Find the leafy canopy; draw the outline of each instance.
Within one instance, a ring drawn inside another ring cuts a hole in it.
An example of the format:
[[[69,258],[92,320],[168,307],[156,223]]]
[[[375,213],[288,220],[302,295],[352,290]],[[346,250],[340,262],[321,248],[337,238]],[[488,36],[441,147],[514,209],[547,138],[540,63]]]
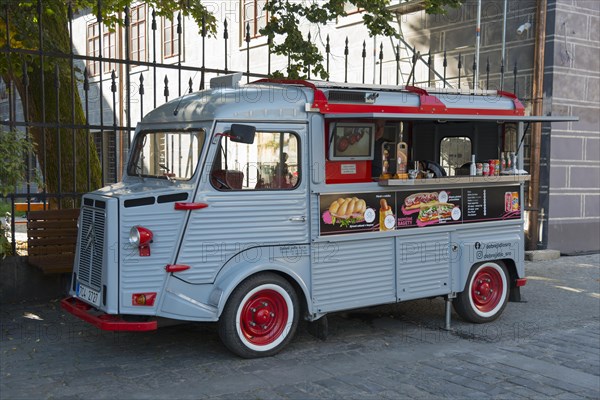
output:
[[[327,77],[326,71],[322,64],[323,60],[323,55],[310,36],[304,37],[299,27],[306,21],[311,24],[323,25],[347,14],[343,6],[350,4],[362,10],[362,17],[365,25],[372,36],[379,35],[391,37],[398,37],[396,29],[392,25],[395,16],[388,8],[391,0],[353,0],[303,1],[269,0],[265,6],[269,16],[266,26],[259,31],[272,40],[278,38],[277,42],[273,46],[273,53],[281,55],[287,55],[291,61],[287,72],[289,78],[299,78],[308,73],[310,68],[313,73],[323,78]],[[462,4],[463,0],[425,0],[424,5],[426,13],[441,14],[446,13],[445,6],[458,7]]]
[[[259,32],[273,40],[273,53],[289,57],[290,66],[287,72],[288,77],[295,78],[305,76],[309,70],[322,78],[328,76],[322,64],[324,57],[312,38],[304,37],[299,27],[304,23],[323,25],[347,14],[343,6],[352,5],[361,9],[364,23],[372,36],[377,35],[397,37],[397,32],[393,25],[394,15],[388,8],[391,0],[268,0],[265,5],[269,18],[265,27]],[[97,16],[100,10],[103,22],[110,27],[123,23],[123,13],[126,7],[130,7],[137,2],[130,0],[68,0],[64,3],[52,0],[42,2],[44,19],[55,18],[60,9],[70,5],[74,13],[88,11]],[[14,21],[10,34],[12,47],[35,49],[38,43],[37,20],[37,0],[0,0],[0,7],[8,6]],[[170,17],[179,12],[195,20],[201,31],[203,17],[207,34],[214,35],[218,26],[216,18],[201,0],[149,0],[145,2],[155,11],[156,15]],[[425,12],[432,14],[442,14],[446,12],[446,7],[459,7],[465,0],[424,0]],[[59,50],[58,46],[52,46],[53,37],[52,32],[46,31],[43,36],[49,50]],[[4,24],[0,24],[0,47],[6,38]]]
[[[29,152],[33,150],[33,145],[25,139],[24,135],[15,131],[8,131],[0,126],[0,154],[2,154],[3,159],[0,165],[0,194],[6,196],[13,191],[16,185],[25,180],[27,164],[24,163],[25,155]]]

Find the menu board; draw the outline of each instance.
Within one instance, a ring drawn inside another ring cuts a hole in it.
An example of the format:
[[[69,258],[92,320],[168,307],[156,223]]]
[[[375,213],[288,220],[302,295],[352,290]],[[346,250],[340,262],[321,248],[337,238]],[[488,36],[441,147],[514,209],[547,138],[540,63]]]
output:
[[[395,210],[396,196],[395,192],[379,192],[375,193],[320,195],[320,231],[321,235],[326,235],[363,232],[386,231],[394,230],[396,226]]]
[[[422,227],[434,225],[462,223],[463,204],[462,189],[449,189],[449,190],[418,192],[400,192],[397,194],[399,214],[397,224],[399,228],[407,228]]]
[[[494,186],[482,188],[459,188],[440,190],[383,192],[352,194],[329,194],[320,196],[320,235],[328,235],[367,232],[380,232],[411,228],[419,228],[449,224],[471,223],[498,220],[521,219],[521,206],[518,186]]]
[[[465,202],[465,211],[463,217],[463,223],[473,222],[512,219],[519,219],[521,215],[520,194],[518,186],[506,186],[504,187],[470,188],[462,189],[464,194]]]

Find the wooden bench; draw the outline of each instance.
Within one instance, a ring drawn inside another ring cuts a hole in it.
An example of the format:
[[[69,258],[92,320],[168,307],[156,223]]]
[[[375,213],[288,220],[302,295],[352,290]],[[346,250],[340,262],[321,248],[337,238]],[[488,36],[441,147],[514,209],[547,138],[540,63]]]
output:
[[[40,268],[45,274],[62,273],[71,273],[73,267],[77,237],[77,221],[79,214],[79,209],[32,211],[27,214],[28,257],[28,261],[30,265]]]

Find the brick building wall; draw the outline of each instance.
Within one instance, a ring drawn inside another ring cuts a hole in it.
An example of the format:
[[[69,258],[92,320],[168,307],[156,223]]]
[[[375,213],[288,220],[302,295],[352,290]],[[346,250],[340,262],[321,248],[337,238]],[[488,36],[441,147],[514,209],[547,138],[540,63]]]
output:
[[[542,131],[541,168],[540,185],[541,229],[539,247],[557,249],[565,253],[571,253],[600,250],[600,37],[599,30],[600,0],[548,0],[544,87],[544,111],[546,115],[574,115],[580,118],[579,122],[544,124]],[[442,52],[447,49],[449,58],[457,59],[459,51],[463,59],[463,86],[472,87],[472,67],[475,50],[475,28],[477,1],[466,1],[461,8],[449,11],[447,15],[427,15],[423,12],[403,16],[404,31],[408,41],[422,44],[426,48],[430,45],[433,52]],[[536,0],[528,0],[508,1],[504,90],[513,91],[515,87],[512,70],[516,62],[518,68],[515,92],[527,108],[531,109],[535,27]],[[503,0],[483,0],[482,5],[480,85],[484,82],[486,60],[491,60],[490,89],[500,88],[499,66],[501,58]],[[522,149],[527,170],[530,151],[527,137]],[[517,28],[529,21],[533,27],[521,34],[517,34]],[[453,61],[449,61],[450,74],[456,76],[456,68],[452,71]],[[442,60],[435,59],[438,70]]]
[[[550,192],[547,207],[549,218],[547,228],[543,234],[547,235],[548,247],[568,253],[575,252],[600,250],[600,59],[600,2],[593,0],[550,0],[548,10],[548,33],[546,47],[544,98],[546,113],[578,115],[580,120],[576,122],[553,124],[549,142],[549,176]]]

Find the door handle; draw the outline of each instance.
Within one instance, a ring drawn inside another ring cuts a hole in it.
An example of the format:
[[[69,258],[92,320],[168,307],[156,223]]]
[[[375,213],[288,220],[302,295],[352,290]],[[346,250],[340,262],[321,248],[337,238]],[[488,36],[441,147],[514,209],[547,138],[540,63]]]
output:
[[[294,216],[289,218],[289,221],[294,222],[306,222],[306,217],[304,216]]]
[[[175,210],[191,210],[202,209],[208,207],[208,204],[204,203],[184,202],[176,202],[174,206]]]

